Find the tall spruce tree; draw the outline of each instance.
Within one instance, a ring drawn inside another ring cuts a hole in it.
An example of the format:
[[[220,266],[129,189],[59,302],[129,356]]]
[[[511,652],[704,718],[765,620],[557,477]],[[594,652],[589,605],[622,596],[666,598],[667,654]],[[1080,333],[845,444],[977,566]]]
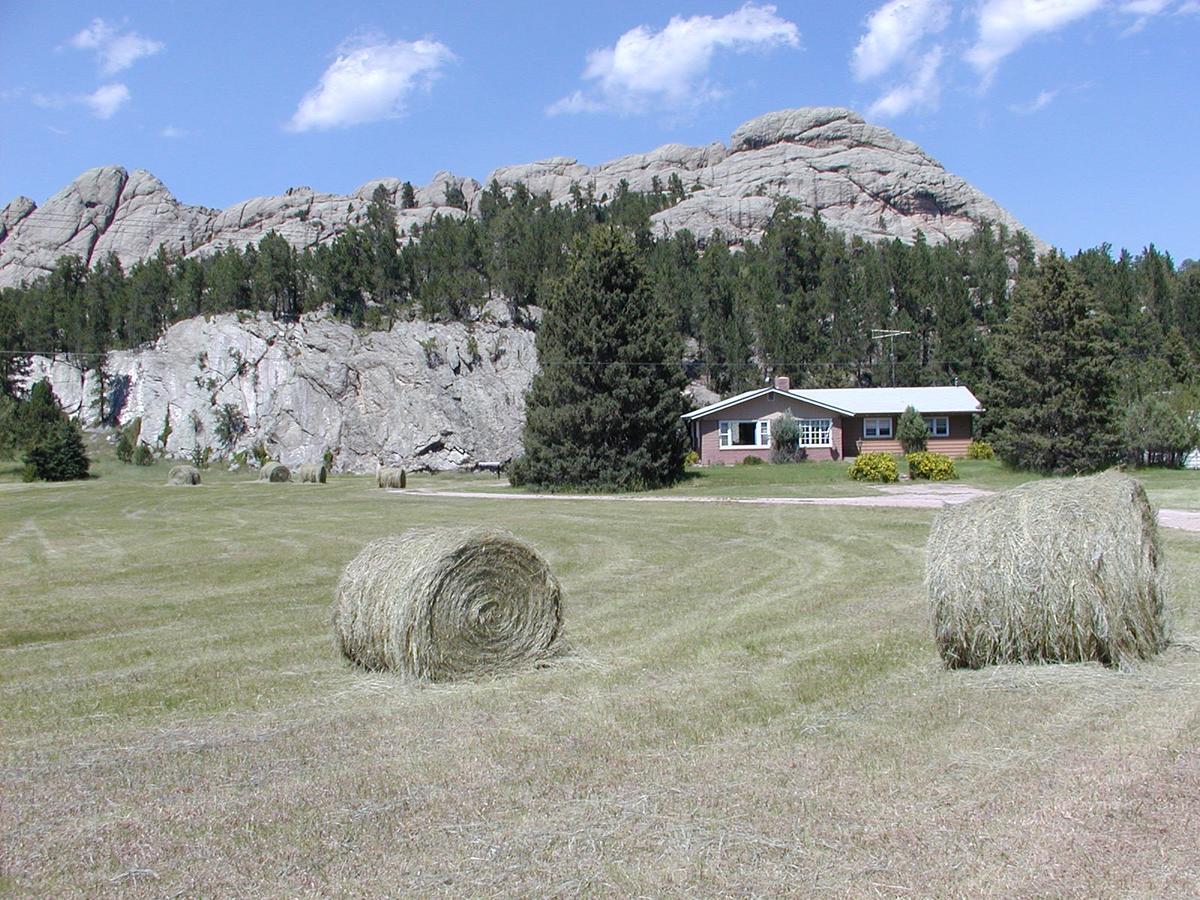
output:
[[[1014,291],[1010,316],[994,335],[991,358],[991,378],[986,401],[992,426],[992,442],[999,457],[1011,465],[1040,472],[1062,474],[1093,471],[1114,463],[1120,455],[1119,418],[1115,404],[1114,347],[1104,336],[1104,322],[1086,290],[1060,255],[1045,256],[1035,276],[1022,281]]]
[[[682,478],[688,443],[680,417],[686,410],[678,341],[648,282],[631,237],[615,228],[602,225],[576,243],[566,274],[551,286],[545,316],[536,338],[540,368],[528,396],[524,437],[525,455],[514,465],[513,482],[550,488],[565,487],[634,490],[669,484]]]

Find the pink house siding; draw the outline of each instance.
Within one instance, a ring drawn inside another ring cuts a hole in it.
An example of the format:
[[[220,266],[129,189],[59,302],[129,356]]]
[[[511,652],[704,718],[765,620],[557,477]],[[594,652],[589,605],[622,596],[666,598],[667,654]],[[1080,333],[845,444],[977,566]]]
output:
[[[695,444],[702,464],[735,464],[750,456],[757,456],[768,462],[771,456],[771,447],[751,448],[744,447],[721,448],[719,444],[719,424],[722,420],[741,421],[779,418],[788,409],[796,419],[831,419],[831,447],[806,447],[808,458],[814,460],[839,459],[842,454],[843,441],[840,416],[824,408],[786,397],[778,393],[772,392],[765,395],[702,417],[692,423],[693,435],[699,437]]]

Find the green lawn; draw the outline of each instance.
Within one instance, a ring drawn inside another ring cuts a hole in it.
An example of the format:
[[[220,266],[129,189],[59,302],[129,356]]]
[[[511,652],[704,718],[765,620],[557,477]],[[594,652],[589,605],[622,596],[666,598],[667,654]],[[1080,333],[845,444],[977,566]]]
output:
[[[325,485],[258,485],[244,472],[207,471],[201,488],[164,487],[167,465],[130,468],[101,455],[97,479],[69,485],[0,483],[0,893],[52,896],[601,895],[1189,895],[1200,891],[1195,845],[1200,813],[1200,534],[1163,531],[1179,642],[1157,660],[1122,674],[1087,665],[945,673],[930,640],[921,580],[929,512],[916,510],[468,499],[380,492],[369,477],[338,476]],[[327,618],[339,570],[372,537],[433,524],[491,524],[509,529],[545,554],[565,588],[571,655],[551,668],[468,685],[420,688],[352,670],[335,654]],[[863,489],[840,480],[836,464],[704,470],[679,493],[782,495]],[[1150,473],[1151,496],[1185,498],[1194,473]],[[963,480],[994,489],[1019,479],[994,464],[970,464]],[[414,476],[414,486],[495,485],[494,476]]]

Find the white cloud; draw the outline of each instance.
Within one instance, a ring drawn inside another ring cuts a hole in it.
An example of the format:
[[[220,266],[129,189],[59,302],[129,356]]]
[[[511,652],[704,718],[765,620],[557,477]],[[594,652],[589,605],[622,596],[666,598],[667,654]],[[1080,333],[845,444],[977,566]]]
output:
[[[115,74],[132,66],[134,62],[144,57],[156,54],[164,49],[164,44],[131,31],[120,33],[115,27],[98,17],[87,27],[72,37],[68,43],[76,49],[96,49],[101,65],[101,73],[106,76]]]
[[[124,84],[118,83],[112,83],[100,87],[93,93],[80,98],[83,103],[88,106],[95,117],[102,119],[109,119],[126,103],[130,100],[130,92]]]
[[[940,45],[932,48],[920,61],[913,72],[909,81],[890,90],[872,104],[868,111],[868,116],[891,117],[900,115],[914,109],[931,109],[937,106],[940,96],[940,83],[938,75],[943,56],[943,50]]]
[[[413,42],[376,43],[342,51],[322,75],[319,84],[302,99],[287,127],[293,131],[345,127],[399,116],[409,95],[416,90],[429,87],[440,74],[442,68],[455,58],[447,46],[435,41],[420,40]]]
[[[991,81],[1000,62],[1033,37],[1058,30],[1093,13],[1104,5],[1105,0],[984,0],[978,11],[978,34],[976,42],[967,52],[966,59],[983,77],[985,85]]]
[[[714,53],[721,48],[743,53],[752,49],[799,45],[799,32],[796,25],[777,16],[775,6],[747,3],[737,10],[719,18],[709,16],[673,17],[660,32],[640,25],[621,35],[614,46],[589,52],[583,78],[595,84],[592,92],[576,91],[548,107],[547,114],[599,111],[640,112],[656,106],[687,108],[719,95],[719,90],[706,81]]]
[[[950,19],[950,5],[944,0],[890,0],[869,16],[866,22],[867,30],[852,53],[852,69],[856,78],[863,81],[880,76],[897,64],[910,62],[918,53],[920,41],[925,35],[939,33],[945,29]]]
[[[1056,90],[1043,90],[1032,100],[1023,104],[1014,104],[1009,107],[1010,111],[1020,114],[1032,114],[1046,107],[1055,100],[1059,92]]]
[[[160,130],[160,137],[167,139],[178,139],[187,136],[188,132],[185,130],[171,125],[167,125]]]

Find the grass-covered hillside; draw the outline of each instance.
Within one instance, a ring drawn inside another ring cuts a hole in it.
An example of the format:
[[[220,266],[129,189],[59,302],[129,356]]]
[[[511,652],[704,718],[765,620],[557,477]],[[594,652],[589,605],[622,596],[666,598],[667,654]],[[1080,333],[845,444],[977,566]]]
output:
[[[944,672],[931,639],[922,580],[929,510],[588,500],[455,498],[443,488],[495,488],[495,477],[413,477],[409,487],[439,489],[435,495],[379,491],[368,477],[334,476],[327,485],[251,483],[248,472],[206,471],[201,488],[166,488],[166,465],[123,467],[102,452],[89,482],[26,485],[0,470],[0,894],[53,896],[804,895],[1186,896],[1200,890],[1195,848],[1200,802],[1200,533],[1162,531],[1178,642],[1156,660],[1124,673],[1087,665]],[[508,529],[540,550],[563,583],[571,654],[549,668],[475,684],[419,688],[352,669],[335,652],[327,617],[340,570],[369,539],[411,527],[484,523]],[[807,496],[873,492],[846,480],[842,464],[705,470],[675,494]],[[1148,475],[1152,502],[1199,510],[1196,472]],[[1021,480],[992,463],[964,464],[965,483],[999,489]]]

